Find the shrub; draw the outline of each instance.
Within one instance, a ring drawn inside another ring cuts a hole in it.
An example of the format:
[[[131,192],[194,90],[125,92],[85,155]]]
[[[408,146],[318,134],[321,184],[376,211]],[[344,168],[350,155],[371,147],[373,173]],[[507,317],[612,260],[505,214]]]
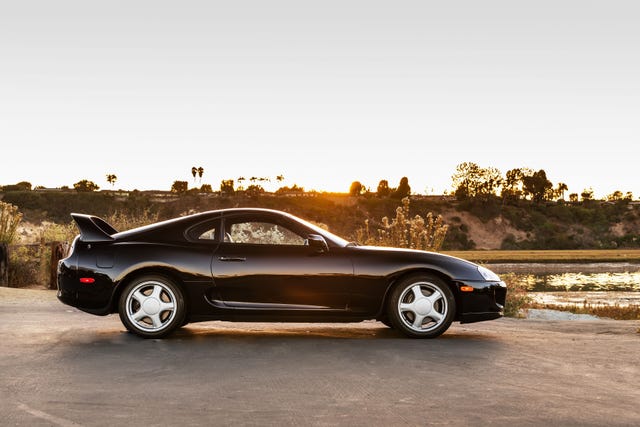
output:
[[[43,223],[43,229],[40,236],[42,243],[60,242],[65,243],[70,245],[78,232],[74,222],[70,222],[65,224],[49,223]]]
[[[504,309],[504,315],[508,317],[521,317],[524,311],[529,307],[533,300],[527,293],[529,285],[526,279],[520,278],[514,274],[505,274],[501,276],[503,280],[507,285],[507,294],[506,303]]]
[[[11,204],[0,201],[0,243],[10,244],[15,240],[17,228],[22,218],[22,214],[19,212],[17,207]]]
[[[147,208],[138,212],[128,213],[121,211],[117,211],[103,219],[118,231],[123,231],[158,222],[159,217],[158,213],[153,212]]]
[[[381,223],[382,227],[377,229],[373,234],[370,230],[369,220],[365,220],[365,227],[357,230],[358,241],[368,245],[373,245],[417,249],[435,251],[440,249],[444,241],[448,228],[444,223],[440,215],[435,217],[430,211],[424,218],[419,215],[411,218],[409,213],[410,199],[406,197],[402,199],[402,206],[396,207],[396,215],[391,221],[386,217],[382,218]]]
[[[43,283],[44,272],[48,265],[45,245],[17,245],[9,251],[8,273],[9,279],[9,283],[11,287],[23,287]]]

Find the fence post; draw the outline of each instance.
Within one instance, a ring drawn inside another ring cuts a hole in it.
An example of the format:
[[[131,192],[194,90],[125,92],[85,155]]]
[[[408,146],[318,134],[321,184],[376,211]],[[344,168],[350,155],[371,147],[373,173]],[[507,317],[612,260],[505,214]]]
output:
[[[57,289],[57,271],[58,261],[64,258],[66,250],[64,244],[60,242],[53,242],[50,244],[51,254],[48,289]]]
[[[9,287],[8,280],[8,272],[9,248],[6,243],[0,243],[0,286]]]

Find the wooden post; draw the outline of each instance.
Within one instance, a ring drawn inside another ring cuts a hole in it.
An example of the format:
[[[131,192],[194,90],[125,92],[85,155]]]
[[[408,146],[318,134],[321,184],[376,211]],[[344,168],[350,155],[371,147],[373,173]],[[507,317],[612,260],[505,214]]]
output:
[[[59,242],[53,242],[50,244],[51,254],[51,258],[49,276],[49,283],[48,285],[49,289],[57,289],[57,270],[58,262],[64,257],[66,252],[64,243]]]
[[[9,250],[7,243],[0,243],[0,286],[9,287],[8,278],[8,272]]]

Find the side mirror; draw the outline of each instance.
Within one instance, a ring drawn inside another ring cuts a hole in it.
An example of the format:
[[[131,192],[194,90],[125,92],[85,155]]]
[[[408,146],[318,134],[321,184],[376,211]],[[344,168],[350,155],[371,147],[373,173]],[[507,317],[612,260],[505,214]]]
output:
[[[324,253],[330,251],[328,245],[326,241],[321,235],[315,234],[311,234],[307,236],[307,241],[310,248],[319,253]]]

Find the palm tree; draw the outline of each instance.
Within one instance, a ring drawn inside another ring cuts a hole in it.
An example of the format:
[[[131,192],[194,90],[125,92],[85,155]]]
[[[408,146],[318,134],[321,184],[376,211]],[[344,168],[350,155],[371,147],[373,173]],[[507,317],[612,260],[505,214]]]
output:
[[[561,199],[564,199],[564,195],[568,188],[567,184],[560,182],[559,184],[558,182],[557,192],[558,194]]]
[[[194,179],[194,183],[195,181],[196,175],[198,171],[196,167],[194,165],[191,169],[191,172]]]
[[[107,174],[106,177],[107,182],[111,184],[113,189],[113,187],[114,185],[117,180],[117,176],[114,174]]]
[[[198,167],[197,172],[199,177],[200,183],[202,180],[202,178],[204,171],[203,167],[199,166],[201,167]]]

